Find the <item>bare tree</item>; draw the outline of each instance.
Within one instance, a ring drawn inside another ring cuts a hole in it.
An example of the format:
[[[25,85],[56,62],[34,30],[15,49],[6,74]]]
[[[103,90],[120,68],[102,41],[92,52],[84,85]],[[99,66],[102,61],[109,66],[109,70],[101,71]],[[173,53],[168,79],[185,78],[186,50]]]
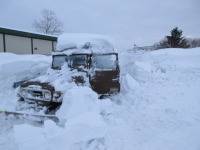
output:
[[[188,43],[190,44],[190,48],[199,47],[200,47],[200,38],[187,38]]]
[[[36,20],[35,19],[32,25],[32,26],[37,32],[46,33],[44,34],[58,35],[62,33],[62,31],[63,23],[57,19],[55,12],[54,12],[50,10],[45,9],[41,11],[42,19],[38,21]]]
[[[169,43],[168,42],[167,37],[164,37],[162,40],[157,43],[156,43],[153,45],[158,47],[160,46],[163,47],[161,46],[165,47],[169,47]]]

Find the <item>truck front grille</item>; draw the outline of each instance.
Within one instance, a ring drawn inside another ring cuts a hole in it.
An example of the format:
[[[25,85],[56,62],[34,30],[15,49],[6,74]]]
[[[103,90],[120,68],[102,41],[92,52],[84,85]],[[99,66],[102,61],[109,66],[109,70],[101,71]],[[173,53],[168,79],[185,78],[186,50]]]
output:
[[[44,97],[44,93],[46,92],[50,92],[47,90],[40,89],[26,88],[22,88],[20,89],[21,91],[24,90],[27,92],[24,94],[22,94],[22,91],[20,95],[24,98],[27,99],[32,99],[45,101],[49,101],[50,100],[46,100]]]
[[[41,91],[34,91],[28,90],[28,96],[29,98],[33,97],[39,99],[43,99],[43,92]]]

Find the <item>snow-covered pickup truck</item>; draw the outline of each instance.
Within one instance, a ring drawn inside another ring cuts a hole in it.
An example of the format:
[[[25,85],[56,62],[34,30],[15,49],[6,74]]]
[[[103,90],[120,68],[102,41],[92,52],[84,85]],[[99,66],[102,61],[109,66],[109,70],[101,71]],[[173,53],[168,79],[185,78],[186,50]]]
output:
[[[21,110],[33,108],[35,110],[43,110],[47,114],[54,114],[59,107],[62,103],[64,92],[74,86],[89,86],[101,97],[108,95],[115,94],[120,92],[120,71],[118,63],[118,53],[115,52],[111,44],[104,38],[95,35],[70,35],[69,34],[60,36],[58,40],[57,51],[52,53],[52,67],[48,70],[47,74],[33,80],[24,83],[20,86],[19,95],[20,97],[17,109]],[[73,40],[76,39],[76,40],[72,42],[69,40]]]

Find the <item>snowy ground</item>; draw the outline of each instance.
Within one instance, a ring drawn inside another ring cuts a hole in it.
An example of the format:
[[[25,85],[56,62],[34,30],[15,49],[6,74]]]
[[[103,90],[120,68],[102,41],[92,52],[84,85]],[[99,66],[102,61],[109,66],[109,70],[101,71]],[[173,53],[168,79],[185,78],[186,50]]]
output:
[[[179,149],[190,150],[200,150],[200,93],[200,48],[192,49],[166,49],[149,52],[140,51],[136,52],[120,52],[121,82],[121,93],[103,101],[98,100],[97,95],[89,87],[73,87],[66,92],[64,98],[65,102],[57,113],[58,116],[67,120],[64,127],[58,126],[50,120],[46,121],[42,127],[35,126],[28,124],[19,124],[11,126],[9,121],[5,121],[0,118],[0,149],[11,150],[55,150],[53,149],[66,150],[70,149],[75,150],[83,149],[97,150],[175,150]],[[17,91],[12,88],[12,82],[25,77],[19,74],[26,72],[29,77],[37,70],[46,71],[49,66],[51,61],[49,57],[36,55],[34,56],[26,55],[22,56],[0,53],[0,110],[13,110],[17,99],[16,95]]]

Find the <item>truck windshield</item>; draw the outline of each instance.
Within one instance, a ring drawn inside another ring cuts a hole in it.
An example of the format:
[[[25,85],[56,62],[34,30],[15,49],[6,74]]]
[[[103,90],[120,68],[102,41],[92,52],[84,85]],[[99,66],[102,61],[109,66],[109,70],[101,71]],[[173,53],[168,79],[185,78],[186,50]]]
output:
[[[86,68],[87,66],[87,55],[73,55],[69,56],[65,55],[58,55],[53,57],[52,68],[55,69],[61,69],[61,68],[65,62],[68,64],[68,67],[73,68],[77,68],[82,67]]]
[[[67,62],[69,67],[72,68],[77,68],[81,67],[86,68],[87,66],[87,55],[70,55],[72,56],[68,56],[66,59]]]
[[[116,59],[117,61],[116,55],[112,54],[113,55],[94,55],[92,58],[92,64],[93,68],[101,70],[116,70],[117,66],[116,63]]]

